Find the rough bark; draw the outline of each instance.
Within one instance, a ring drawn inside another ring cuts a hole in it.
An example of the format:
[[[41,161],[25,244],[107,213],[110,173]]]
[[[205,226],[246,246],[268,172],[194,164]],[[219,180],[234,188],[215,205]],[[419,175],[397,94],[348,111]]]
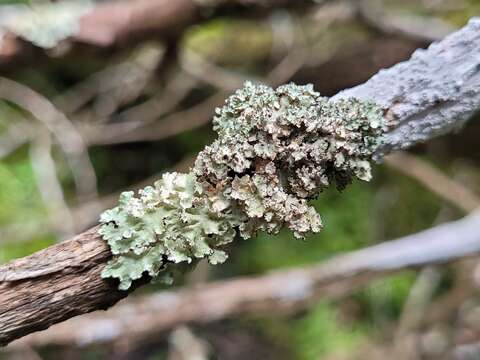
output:
[[[353,97],[371,100],[384,108],[388,118],[395,120],[398,124],[385,138],[384,145],[378,149],[377,158],[381,158],[390,151],[407,148],[417,143],[460,129],[479,107],[480,101],[480,18],[474,18],[463,28],[451,34],[441,41],[433,44],[426,50],[422,49],[417,50],[408,61],[402,62],[388,69],[380,71],[364,84],[343,91],[334,96],[333,99]]]
[[[399,124],[386,138],[386,143],[379,153],[379,157],[392,149],[403,148],[458,128],[480,107],[480,20],[472,20],[467,26],[426,50],[418,52],[408,61],[381,72],[364,84],[341,93],[337,97],[353,96],[372,99],[385,108],[386,116],[396,120]],[[100,279],[100,272],[110,255],[105,245],[93,228],[69,241],[46,249],[29,257],[0,266],[0,344],[6,344],[15,339],[44,328],[73,316],[108,307],[126,294],[117,291],[114,284]],[[384,266],[391,266],[393,260],[401,261],[402,251],[398,249]],[[470,243],[469,253],[476,252],[477,248]],[[476,228],[470,228],[471,234],[475,233]]]
[[[264,313],[273,314],[282,314],[295,312],[304,309],[321,298],[339,298],[372,281],[399,270],[442,262],[450,262],[467,255],[474,255],[480,251],[480,234],[477,230],[480,225],[480,214],[475,214],[461,220],[436,227],[416,234],[370,247],[347,254],[337,256],[319,265],[280,271],[257,277],[246,277],[200,285],[190,288],[174,291],[165,291],[131,300],[115,307],[105,313],[97,313],[73,319],[57,325],[42,333],[31,335],[19,341],[17,345],[41,346],[46,345],[75,345],[79,346],[105,342],[123,342],[155,335],[185,323],[198,323],[215,321],[233,316]]]
[[[100,309],[106,309],[128,294],[118,291],[115,283],[101,278],[100,274],[104,265],[111,256],[108,246],[97,233],[98,228],[94,227],[68,241],[49,247],[30,256],[13,261],[0,267],[0,345],[4,345],[14,339],[29,333],[47,328],[51,325],[77,315]]]

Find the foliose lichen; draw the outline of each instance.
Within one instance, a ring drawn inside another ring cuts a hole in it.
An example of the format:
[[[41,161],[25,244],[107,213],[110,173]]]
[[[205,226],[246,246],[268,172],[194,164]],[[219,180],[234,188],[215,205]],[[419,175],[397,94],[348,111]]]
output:
[[[118,206],[103,213],[100,219],[102,225],[99,232],[109,245],[114,258],[107,265],[102,273],[102,277],[114,277],[120,280],[120,289],[128,289],[132,281],[141,277],[144,272],[154,278],[161,274],[160,280],[169,283],[171,279],[172,265],[182,263],[191,264],[197,259],[207,257],[211,264],[223,263],[228,256],[219,247],[232,241],[235,235],[234,227],[239,224],[236,216],[230,212],[217,211],[214,199],[207,197],[193,174],[167,173],[153,185],[139,191],[139,196],[135,197],[133,192],[125,192],[121,194]]]
[[[187,174],[170,173],[165,175],[151,187],[141,190],[136,198],[132,192],[122,193],[118,207],[102,213],[100,233],[109,244],[114,257],[105,268],[101,276],[119,278],[121,289],[128,289],[132,281],[141,277],[143,273],[169,280],[173,271],[204,258],[214,264],[223,262],[228,257],[221,247],[233,240],[238,228],[241,238],[251,238],[258,230],[276,234],[283,227],[290,228],[298,239],[310,232],[319,232],[323,227],[320,215],[307,202],[333,183],[341,191],[355,178],[368,181],[371,177],[370,159],[387,127],[381,109],[374,104],[353,99],[341,100],[333,102],[314,91],[312,85],[300,86],[293,84],[281,86],[275,90],[267,86],[248,83],[227,99],[224,107],[217,109],[213,122],[219,138],[199,154],[192,170]]]

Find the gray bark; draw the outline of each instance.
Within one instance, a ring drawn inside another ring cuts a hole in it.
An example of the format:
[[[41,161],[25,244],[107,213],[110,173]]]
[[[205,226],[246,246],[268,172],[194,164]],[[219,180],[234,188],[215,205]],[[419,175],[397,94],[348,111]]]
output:
[[[366,100],[371,100],[385,109],[385,116],[396,123],[395,127],[385,136],[384,143],[379,149],[376,155],[377,160],[393,150],[404,149],[416,144],[459,129],[465,124],[480,107],[480,18],[472,18],[465,27],[451,34],[441,41],[433,44],[426,50],[422,49],[417,50],[408,61],[402,62],[388,69],[380,71],[365,83],[339,93],[331,99],[354,97]]]

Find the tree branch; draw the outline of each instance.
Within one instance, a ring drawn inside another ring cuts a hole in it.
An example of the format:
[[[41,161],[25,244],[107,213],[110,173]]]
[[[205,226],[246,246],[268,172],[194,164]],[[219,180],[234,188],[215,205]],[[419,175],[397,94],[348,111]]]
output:
[[[129,340],[133,340],[168,330],[185,323],[204,323],[227,318],[241,314],[278,313],[282,314],[295,312],[304,309],[321,298],[340,298],[374,280],[396,271],[442,262],[450,262],[467,255],[472,255],[480,251],[480,233],[476,230],[480,224],[480,214],[477,213],[458,221],[442,225],[416,234],[335,257],[319,265],[279,271],[259,277],[245,277],[199,285],[194,287],[172,291],[165,291],[152,295],[144,296],[119,305],[105,313],[99,313],[74,319],[55,326],[43,333],[31,335],[18,343],[36,346],[49,345],[85,345],[96,343]]]
[[[51,325],[77,315],[100,309],[106,309],[128,294],[118,291],[116,284],[102,279],[100,275],[104,265],[111,256],[108,246],[97,233],[98,228],[94,227],[72,239],[47,248],[30,256],[13,261],[0,267],[0,345],[4,345],[16,338],[21,337],[29,333],[47,328]]]
[[[460,129],[480,106],[480,18],[474,18],[463,28],[451,34],[441,41],[433,44],[426,50],[420,49],[415,52],[408,61],[402,62],[386,70],[382,70],[365,83],[337,94],[331,99],[354,97],[365,100],[371,100],[385,109],[386,117],[395,121],[399,124],[386,135],[384,145],[378,149],[377,158],[381,158],[390,151],[407,148],[417,143]]]
[[[371,99],[385,108],[387,118],[397,121],[399,125],[386,136],[386,144],[379,152],[378,157],[393,149],[403,148],[458,128],[480,107],[480,20],[472,20],[467,26],[426,50],[415,53],[410,60],[383,71],[364,84],[341,93],[334,98],[354,96]],[[116,284],[100,277],[101,270],[111,256],[105,243],[97,233],[97,228],[93,228],[69,241],[51,247],[25,258],[0,266],[0,344],[4,345],[31,332],[49,327],[53,323],[60,322],[73,316],[108,307],[127,294],[116,290]],[[409,266],[426,264],[430,261],[445,260],[457,253],[459,257],[478,252],[478,241],[475,237],[478,222],[472,228],[470,218],[455,224],[455,238],[464,233],[467,240],[460,254],[451,237],[445,238],[444,252],[436,252],[435,259],[429,258],[430,252],[423,254],[414,253]],[[375,268],[386,270],[397,268],[407,256],[401,249],[393,249],[387,258],[381,253]],[[365,263],[366,269],[375,270]],[[335,264],[341,268],[342,264]]]
[[[212,10],[233,5],[252,7],[259,9],[288,4],[292,0],[271,0],[267,1],[249,0],[224,0],[212,1],[190,0],[135,0],[131,1],[111,1],[96,3],[94,7],[79,19],[79,30],[66,41],[73,43],[85,44],[102,48],[110,48],[125,44],[133,44],[140,39],[165,38],[177,34],[190,25],[201,20],[204,13],[213,14]],[[9,62],[17,56],[31,52],[32,46],[15,35],[10,33],[2,41],[0,48],[0,64]]]
[[[110,47],[132,40],[148,36],[160,36],[177,31],[182,27],[193,22],[197,14],[197,7],[194,0],[180,0],[176,1],[162,0],[136,0],[134,1],[106,2],[96,4],[93,8],[80,18],[78,31],[68,41],[103,47]],[[13,34],[7,34],[0,48],[0,62],[4,63],[23,53],[27,53],[31,50],[31,46]]]

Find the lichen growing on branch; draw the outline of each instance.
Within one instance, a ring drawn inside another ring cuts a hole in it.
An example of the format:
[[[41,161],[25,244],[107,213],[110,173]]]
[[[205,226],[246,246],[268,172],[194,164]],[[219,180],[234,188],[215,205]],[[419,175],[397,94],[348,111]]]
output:
[[[185,262],[190,265],[195,259],[207,257],[211,264],[224,262],[227,256],[219,247],[233,240],[235,233],[234,226],[238,225],[238,220],[229,212],[216,211],[212,200],[205,193],[193,174],[167,173],[152,186],[139,191],[139,196],[135,197],[133,192],[125,192],[121,194],[118,206],[103,213],[100,220],[103,225],[99,232],[109,244],[114,257],[103,271],[102,276],[118,278],[120,282],[120,289],[128,289],[132,281],[141,277],[144,272],[154,278],[163,273],[159,279],[169,283],[171,277],[169,265]]]
[[[128,289],[132,281],[141,277],[143,273],[166,280],[171,279],[171,272],[205,258],[213,264],[224,262],[227,256],[220,248],[234,239],[237,228],[241,237],[250,239],[258,230],[276,234],[283,227],[291,228],[296,238],[303,238],[307,233],[320,231],[323,227],[320,216],[307,202],[333,183],[341,191],[355,178],[368,181],[371,177],[370,159],[387,127],[380,108],[374,104],[351,99],[333,102],[314,91],[312,85],[300,86],[291,83],[276,89],[248,82],[228,99],[224,107],[217,109],[213,124],[219,138],[200,153],[191,172],[187,174],[170,173],[165,175],[151,187],[140,190],[137,198],[132,192],[122,193],[118,207],[102,213],[100,233],[109,244],[114,257],[105,268],[101,276],[119,278],[121,289]]]

